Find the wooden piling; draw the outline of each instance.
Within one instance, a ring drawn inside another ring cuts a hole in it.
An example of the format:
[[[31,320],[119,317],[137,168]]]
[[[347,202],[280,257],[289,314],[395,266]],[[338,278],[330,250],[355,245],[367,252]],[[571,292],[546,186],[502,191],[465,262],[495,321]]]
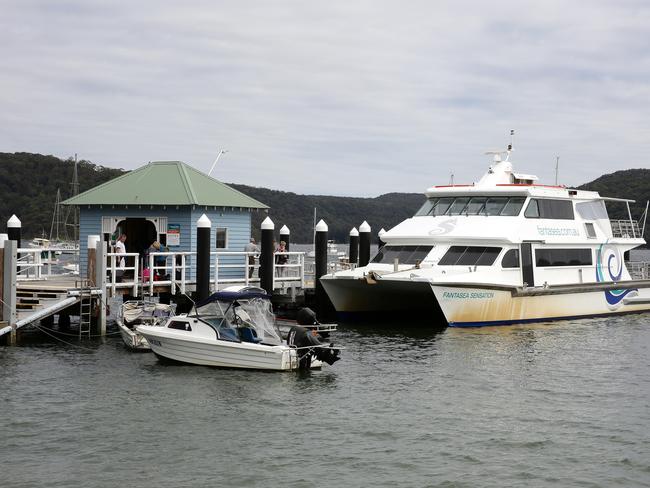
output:
[[[3,319],[13,329],[10,333],[9,342],[10,345],[15,345],[17,337],[16,325],[17,319],[16,304],[17,306],[16,296],[17,274],[17,242],[12,240],[8,240],[4,242],[3,271]]]
[[[7,231],[8,239],[12,240],[17,242],[17,247],[20,248],[21,246],[21,229],[22,225],[20,220],[16,215],[12,215],[7,222]]]
[[[196,301],[200,301],[206,299],[210,294],[210,239],[211,221],[204,213],[197,222],[197,249],[196,272]]]
[[[349,264],[357,264],[359,256],[359,233],[355,226],[353,227],[349,234]]]
[[[101,294],[99,297],[99,314],[98,319],[99,323],[100,335],[103,336],[106,334],[107,299],[106,272],[107,246],[107,242],[98,240],[95,245],[95,263],[94,267],[95,271],[94,284],[95,287],[99,288]]]
[[[268,294],[272,294],[274,287],[274,248],[273,244],[274,240],[273,236],[274,230],[274,222],[268,217],[261,223],[261,248],[259,260],[260,265],[259,269],[260,285]]]
[[[280,241],[284,241],[286,245],[285,247],[287,252],[289,252],[290,248],[290,230],[285,224],[280,230]]]
[[[86,278],[88,279],[90,286],[96,286],[96,248],[97,244],[100,240],[98,235],[89,235],[87,242],[87,274]]]
[[[315,286],[315,295],[317,311],[317,315],[320,320],[323,320],[326,313],[326,308],[328,299],[320,280],[323,275],[327,274],[327,259],[328,225],[321,219],[315,227],[315,274],[314,278]]]
[[[364,267],[369,263],[370,259],[371,231],[371,227],[365,220],[359,228],[359,267]]]
[[[4,244],[8,239],[8,235],[5,233],[0,233],[0,299],[4,299]],[[0,322],[4,321],[4,307],[0,303]]]

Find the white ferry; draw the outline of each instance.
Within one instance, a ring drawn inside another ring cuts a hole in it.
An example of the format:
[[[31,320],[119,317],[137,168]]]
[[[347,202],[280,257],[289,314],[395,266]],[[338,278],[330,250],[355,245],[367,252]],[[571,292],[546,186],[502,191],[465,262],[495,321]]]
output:
[[[383,246],[368,265],[323,276],[320,281],[342,320],[369,314],[379,317],[412,312],[427,314],[433,320],[453,326],[485,326],[597,316],[650,310],[650,280],[632,276],[624,259],[626,252],[644,244],[643,234],[647,205],[642,225],[632,219],[629,209],[630,200],[602,197],[596,192],[537,184],[537,176],[516,173],[510,161],[511,145],[506,152],[494,154],[494,162],[477,184],[434,186],[426,191],[427,201],[416,214],[382,235]],[[605,201],[621,202],[627,205],[629,220],[609,220]]]

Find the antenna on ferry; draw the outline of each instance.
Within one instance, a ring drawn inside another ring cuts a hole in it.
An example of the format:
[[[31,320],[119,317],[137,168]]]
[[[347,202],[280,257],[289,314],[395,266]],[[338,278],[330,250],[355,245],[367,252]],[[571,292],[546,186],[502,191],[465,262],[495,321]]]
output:
[[[559,185],[558,184],[558,180],[559,164],[559,156],[556,156],[555,175],[555,186]]]
[[[214,169],[218,161],[222,155],[229,151],[221,149],[223,150],[220,150],[208,173],[208,176],[210,176]]]
[[[454,175],[455,174],[451,173],[450,178],[450,186],[453,186],[454,184]]]

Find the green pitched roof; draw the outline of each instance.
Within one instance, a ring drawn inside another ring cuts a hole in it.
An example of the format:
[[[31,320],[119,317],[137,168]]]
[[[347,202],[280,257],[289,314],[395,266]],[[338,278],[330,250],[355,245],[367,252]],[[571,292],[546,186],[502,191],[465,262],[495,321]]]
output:
[[[63,203],[69,205],[197,205],[249,208],[268,208],[266,205],[216,180],[180,161],[164,161],[160,162],[151,162],[146,165],[64,201]]]

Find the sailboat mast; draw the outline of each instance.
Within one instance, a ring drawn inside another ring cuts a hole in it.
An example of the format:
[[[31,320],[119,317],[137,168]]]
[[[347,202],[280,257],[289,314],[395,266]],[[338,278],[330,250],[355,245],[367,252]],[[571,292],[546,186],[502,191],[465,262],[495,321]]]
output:
[[[49,237],[50,240],[56,239],[58,242],[59,238],[59,227],[61,223],[61,210],[60,206],[61,198],[60,188],[57,188],[57,192],[55,204],[53,214],[50,232]]]
[[[72,228],[72,241],[77,242],[79,238],[78,234],[79,226],[79,206],[74,205],[72,209],[72,222],[69,224]],[[73,173],[71,187],[72,198],[76,197],[79,193],[78,166],[77,152],[75,153]]]

